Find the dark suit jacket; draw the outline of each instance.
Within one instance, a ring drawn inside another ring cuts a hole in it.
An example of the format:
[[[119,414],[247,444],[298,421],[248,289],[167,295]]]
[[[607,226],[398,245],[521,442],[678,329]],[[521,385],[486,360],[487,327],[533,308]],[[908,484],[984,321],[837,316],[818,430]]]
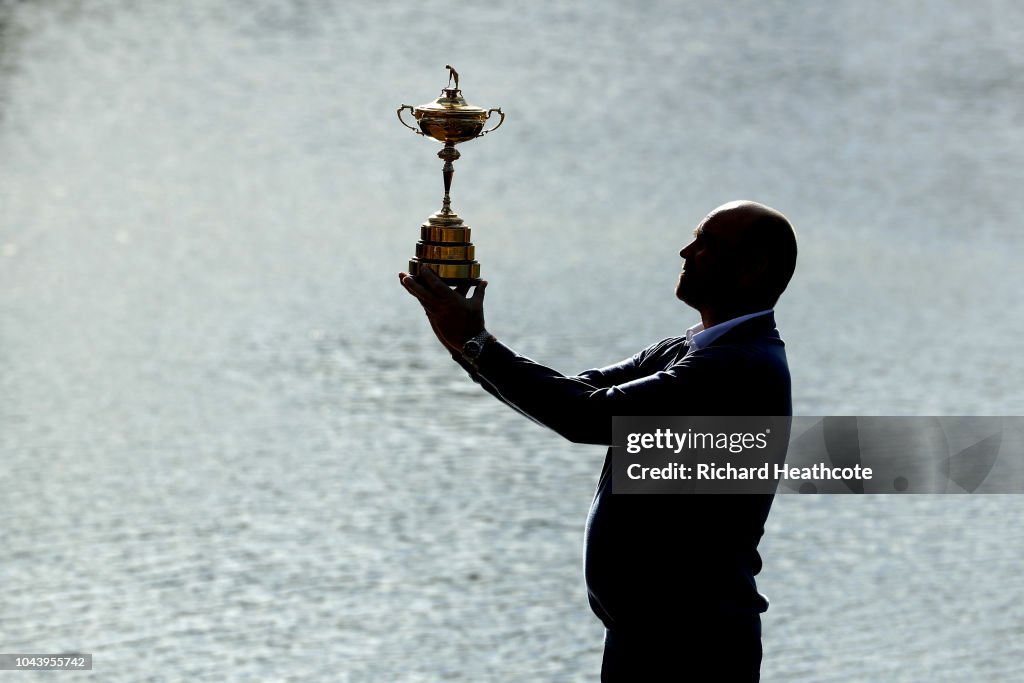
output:
[[[757,548],[772,501],[772,495],[611,495],[611,449],[609,448],[586,526],[585,573],[592,608],[608,628],[622,631],[685,630],[706,614],[764,612],[768,601],[757,592],[754,577],[762,567]],[[491,343],[480,357],[477,370],[456,358],[485,389],[518,411],[574,442],[612,445],[612,416],[622,415],[792,415],[791,382],[784,347],[771,313],[744,321],[706,347],[687,355],[685,337],[664,339],[620,363],[568,377],[520,355],[500,343]]]

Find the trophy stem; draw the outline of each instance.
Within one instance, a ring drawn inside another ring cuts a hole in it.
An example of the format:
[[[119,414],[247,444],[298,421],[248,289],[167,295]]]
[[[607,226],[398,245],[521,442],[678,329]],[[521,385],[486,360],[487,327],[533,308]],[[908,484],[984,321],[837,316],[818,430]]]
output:
[[[441,212],[442,215],[448,215],[452,213],[451,208],[450,191],[454,170],[453,162],[460,158],[461,154],[455,147],[453,143],[449,142],[445,144],[445,147],[438,154],[439,158],[445,161],[443,168],[443,177],[445,190]]]

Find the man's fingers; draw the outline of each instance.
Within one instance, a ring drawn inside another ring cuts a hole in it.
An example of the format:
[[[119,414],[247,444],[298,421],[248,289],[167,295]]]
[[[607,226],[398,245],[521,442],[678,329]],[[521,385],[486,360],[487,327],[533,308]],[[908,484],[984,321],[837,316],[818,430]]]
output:
[[[455,287],[455,291],[460,295],[464,297],[468,292],[471,284],[465,283],[460,283]]]
[[[488,282],[483,279],[476,287],[471,300],[478,303],[482,303],[484,298],[485,292]]]
[[[435,295],[440,296],[451,295],[451,291],[448,287],[433,270],[423,264],[420,269],[420,276],[428,290]]]
[[[409,293],[416,297],[421,303],[426,304],[433,300],[432,295],[411,276],[404,272],[399,274],[399,278],[401,283]]]

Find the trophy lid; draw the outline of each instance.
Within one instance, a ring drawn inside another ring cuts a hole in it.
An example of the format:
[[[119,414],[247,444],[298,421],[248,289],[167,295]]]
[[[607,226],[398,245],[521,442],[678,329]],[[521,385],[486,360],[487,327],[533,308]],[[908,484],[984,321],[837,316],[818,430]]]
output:
[[[453,88],[444,88],[438,98],[432,102],[423,104],[415,107],[415,114],[441,114],[447,116],[460,116],[479,117],[487,113],[485,109],[468,104],[462,95],[461,90]]]
[[[465,116],[475,118],[486,116],[487,110],[467,104],[459,88],[459,74],[451,65],[445,65],[449,72],[449,80],[448,87],[442,89],[441,94],[435,101],[421,105],[415,108],[414,113],[417,117],[426,114],[460,117]],[[454,87],[451,86],[454,79]]]

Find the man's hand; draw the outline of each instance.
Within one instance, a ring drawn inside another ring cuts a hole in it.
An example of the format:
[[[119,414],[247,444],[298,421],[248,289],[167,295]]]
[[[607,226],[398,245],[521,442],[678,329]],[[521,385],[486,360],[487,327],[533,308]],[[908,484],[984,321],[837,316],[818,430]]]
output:
[[[482,280],[476,287],[472,296],[467,297],[470,284],[460,284],[453,290],[447,285],[427,266],[421,264],[419,280],[404,272],[399,273],[400,282],[410,294],[417,298],[423,307],[434,332],[441,343],[454,353],[460,354],[464,343],[484,330],[483,298],[487,282]]]

